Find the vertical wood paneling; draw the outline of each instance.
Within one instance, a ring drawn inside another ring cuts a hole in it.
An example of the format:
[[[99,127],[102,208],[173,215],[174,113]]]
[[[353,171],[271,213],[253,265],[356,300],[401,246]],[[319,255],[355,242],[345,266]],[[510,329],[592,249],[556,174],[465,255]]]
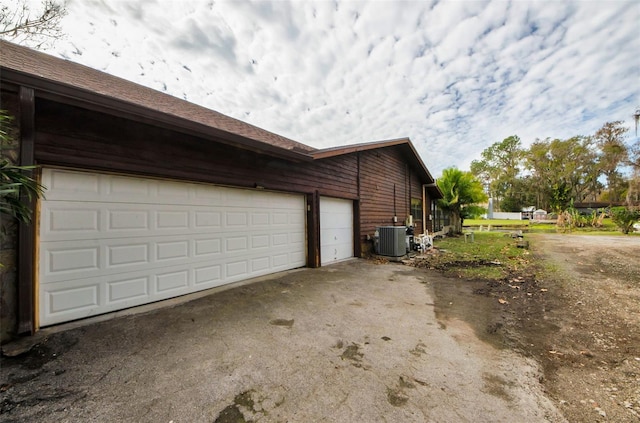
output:
[[[27,224],[20,221],[18,236],[18,309],[17,330],[18,334],[34,333],[34,282],[35,274],[34,270],[35,256],[35,223]],[[33,88],[20,87],[19,93],[20,111],[20,166],[30,166],[34,164],[35,116],[35,97]],[[23,204],[27,204],[30,210],[34,211],[35,199],[27,196],[23,189],[20,200]]]
[[[402,225],[409,213],[410,207],[407,200],[409,191],[406,174],[406,165],[399,151],[393,147],[367,151],[361,153],[360,171],[361,179],[360,183],[361,187],[360,205],[361,221],[361,237],[365,237],[367,234],[372,235],[377,227],[388,225]],[[393,222],[394,211],[398,219],[397,223]],[[394,184],[395,186],[395,198],[394,195]]]
[[[174,178],[245,187],[261,186],[267,189],[306,193],[312,192],[317,189],[323,195],[357,199],[357,156],[346,155],[313,162],[295,163],[236,148],[223,144],[197,138],[140,123],[64,105],[58,105],[42,100],[38,105],[38,125],[36,159],[39,163]]]

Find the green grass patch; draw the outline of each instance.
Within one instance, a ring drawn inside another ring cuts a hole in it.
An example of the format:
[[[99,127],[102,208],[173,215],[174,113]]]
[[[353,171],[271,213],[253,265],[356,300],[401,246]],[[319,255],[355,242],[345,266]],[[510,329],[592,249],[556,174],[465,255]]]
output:
[[[515,230],[520,229],[529,233],[567,233],[578,234],[580,233],[592,235],[624,235],[610,219],[611,218],[607,218],[602,221],[602,226],[598,227],[587,226],[583,227],[569,229],[565,228],[560,228],[554,223],[523,220],[491,219],[465,219],[464,224],[465,230],[476,230],[481,226],[486,230],[490,224],[492,229]],[[634,234],[630,233],[630,235],[640,235],[640,231]]]
[[[602,226],[596,227],[589,226],[567,229],[569,228],[559,228],[556,224],[531,222],[528,228],[528,233],[554,233],[577,234],[600,235],[624,235],[616,225],[612,222],[610,218],[607,218],[602,221]],[[640,236],[640,232],[630,233],[629,235]]]
[[[449,237],[436,241],[435,247],[440,250],[440,254],[433,254],[427,258],[428,262],[427,266],[441,270],[446,273],[459,277],[498,280],[504,278],[510,273],[524,268],[529,265],[529,250],[517,247],[517,241],[508,234],[500,232],[475,232],[475,242],[465,242],[464,237]]]
[[[503,227],[506,226],[518,226],[520,227],[525,226],[529,226],[529,220],[520,220],[498,219],[465,219],[463,223],[465,227],[468,226],[477,227],[482,226],[486,227],[490,225]]]

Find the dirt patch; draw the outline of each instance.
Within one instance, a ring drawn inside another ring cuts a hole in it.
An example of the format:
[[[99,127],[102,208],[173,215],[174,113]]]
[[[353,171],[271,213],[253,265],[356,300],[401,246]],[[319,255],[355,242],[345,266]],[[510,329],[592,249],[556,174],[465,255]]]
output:
[[[497,281],[485,281],[444,278],[434,284],[436,314],[444,330],[449,319],[460,318],[471,324],[479,337],[495,346],[509,348],[539,361],[545,373],[541,379],[548,393],[569,421],[601,421],[640,422],[640,262],[640,238],[544,235],[530,235],[534,264],[523,270],[510,271],[506,277]],[[497,379],[487,379],[487,390],[500,395],[503,388]],[[445,267],[426,264],[425,268],[444,271]],[[470,266],[496,265],[488,262],[466,264]]]

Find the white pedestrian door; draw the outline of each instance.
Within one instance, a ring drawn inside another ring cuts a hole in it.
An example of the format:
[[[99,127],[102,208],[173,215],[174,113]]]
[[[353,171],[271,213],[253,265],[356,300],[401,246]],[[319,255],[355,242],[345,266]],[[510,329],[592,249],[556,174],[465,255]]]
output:
[[[320,197],[320,233],[321,255],[321,264],[323,265],[353,257],[354,253],[353,214],[353,201],[326,197]]]
[[[43,169],[43,184],[47,187],[46,198],[41,201],[39,248],[39,324],[44,326],[100,314],[178,296],[261,275],[304,266],[306,262],[305,201],[303,195],[295,195],[135,177],[52,169]]]

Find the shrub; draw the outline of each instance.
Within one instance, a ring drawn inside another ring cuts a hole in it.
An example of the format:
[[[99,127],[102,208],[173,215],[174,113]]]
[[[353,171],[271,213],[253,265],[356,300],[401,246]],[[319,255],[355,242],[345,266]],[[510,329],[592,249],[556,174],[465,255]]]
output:
[[[622,207],[616,207],[611,210],[611,219],[616,225],[624,234],[628,234],[632,229],[633,225],[636,221],[640,220],[640,211],[628,208]]]

